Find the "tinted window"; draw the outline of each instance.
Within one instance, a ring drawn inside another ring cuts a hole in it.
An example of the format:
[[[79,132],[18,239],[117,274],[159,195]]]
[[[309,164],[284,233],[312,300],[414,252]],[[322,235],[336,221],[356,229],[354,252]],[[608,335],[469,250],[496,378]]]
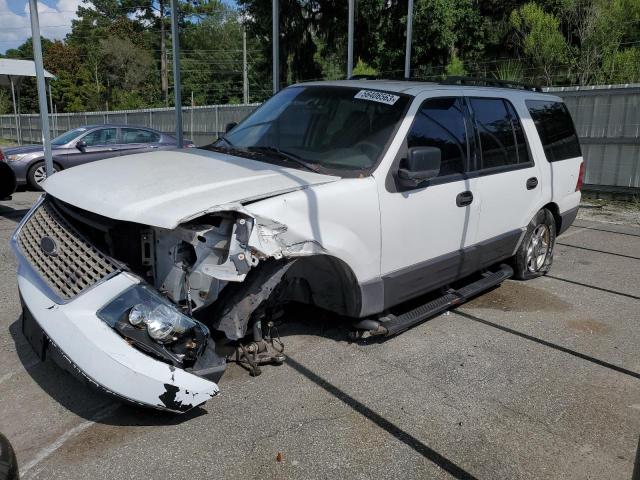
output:
[[[544,148],[547,159],[552,162],[581,156],[581,151],[577,135],[570,115],[566,107],[563,103],[554,101],[548,101],[528,100],[526,104],[537,129],[541,141]]]
[[[93,131],[84,136],[82,139],[86,144],[88,146],[106,145],[111,144],[115,144],[117,139],[117,128],[107,128]]]
[[[481,168],[483,169],[527,163],[529,159],[525,138],[520,122],[512,106],[506,100],[491,98],[471,98],[470,103],[478,130],[481,156]]]
[[[373,168],[402,117],[410,98],[402,94],[347,87],[296,86],[282,90],[215,144],[215,148],[233,148],[236,155],[247,151],[256,159],[270,162],[278,161],[289,156],[309,164],[313,168],[324,168],[334,170],[356,170]],[[295,162],[287,162],[288,166],[295,166]]]
[[[126,144],[137,143],[154,143],[159,142],[160,138],[160,134],[146,130],[140,129],[126,128],[122,128],[122,143]]]
[[[424,102],[417,113],[407,137],[408,147],[432,146],[441,149],[441,167],[439,176],[464,172],[467,156],[467,138],[462,99],[447,97],[431,99]]]

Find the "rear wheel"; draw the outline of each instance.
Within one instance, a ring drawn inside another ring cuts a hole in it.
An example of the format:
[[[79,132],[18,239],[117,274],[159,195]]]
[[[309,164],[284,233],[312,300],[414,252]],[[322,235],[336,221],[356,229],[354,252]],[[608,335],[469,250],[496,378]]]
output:
[[[34,189],[39,191],[43,190],[42,184],[47,177],[45,163],[41,161],[33,165],[30,169],[27,176],[27,180],[30,187]],[[59,171],[58,165],[54,164],[53,167],[53,173]]]
[[[556,237],[556,230],[555,221],[552,213],[546,209],[542,209],[536,215],[527,227],[527,231],[520,246],[517,251],[514,257],[514,276],[519,279],[524,280],[538,277],[545,274],[550,270],[553,260],[553,256]]]

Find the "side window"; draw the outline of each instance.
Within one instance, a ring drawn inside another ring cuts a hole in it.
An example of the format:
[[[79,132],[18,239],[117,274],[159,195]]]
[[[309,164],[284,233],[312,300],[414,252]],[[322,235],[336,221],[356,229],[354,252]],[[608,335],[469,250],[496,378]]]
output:
[[[507,100],[492,98],[470,98],[470,103],[479,136],[481,169],[486,169],[519,164],[529,162],[528,150],[522,126],[512,105]]]
[[[565,104],[557,101],[533,100],[527,100],[526,103],[537,130],[545,152],[548,161],[553,162],[582,156],[578,138],[571,117]]]
[[[441,167],[439,177],[451,174],[464,172],[467,156],[467,136],[462,99],[453,97],[443,97],[426,100],[418,111],[407,137],[407,143],[409,148],[415,147],[428,146],[438,147],[441,151]]]
[[[143,143],[154,143],[159,142],[160,138],[159,134],[147,130],[130,128],[122,128],[122,144]]]
[[[117,140],[117,128],[105,128],[90,132],[81,139],[85,142],[87,146],[93,146],[115,144]]]

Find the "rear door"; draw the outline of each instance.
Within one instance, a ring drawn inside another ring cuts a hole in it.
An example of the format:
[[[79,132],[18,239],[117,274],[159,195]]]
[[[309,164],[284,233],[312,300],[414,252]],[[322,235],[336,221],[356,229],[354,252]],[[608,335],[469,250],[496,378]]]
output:
[[[121,138],[119,148],[120,155],[126,155],[136,153],[141,153],[147,151],[158,149],[161,136],[159,133],[149,130],[140,128],[128,127],[121,127]]]
[[[506,98],[480,95],[466,97],[467,103],[475,130],[475,164],[471,176],[475,177],[476,185],[475,194],[479,197],[480,213],[476,234],[475,257],[479,267],[487,266],[512,255],[517,247],[526,227],[535,213],[539,209],[542,197],[541,190],[541,168],[534,162],[519,115],[513,102]],[[525,108],[523,104],[517,106],[521,109]]]

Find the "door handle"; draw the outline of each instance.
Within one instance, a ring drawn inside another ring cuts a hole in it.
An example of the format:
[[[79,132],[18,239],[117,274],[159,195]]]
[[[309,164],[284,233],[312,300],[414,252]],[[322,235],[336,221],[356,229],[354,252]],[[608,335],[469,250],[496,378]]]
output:
[[[536,177],[532,177],[527,180],[526,185],[527,190],[531,190],[537,187],[538,183],[538,179]]]
[[[467,206],[471,204],[473,200],[473,195],[471,191],[464,191],[457,195],[456,200],[456,205],[459,207]]]

